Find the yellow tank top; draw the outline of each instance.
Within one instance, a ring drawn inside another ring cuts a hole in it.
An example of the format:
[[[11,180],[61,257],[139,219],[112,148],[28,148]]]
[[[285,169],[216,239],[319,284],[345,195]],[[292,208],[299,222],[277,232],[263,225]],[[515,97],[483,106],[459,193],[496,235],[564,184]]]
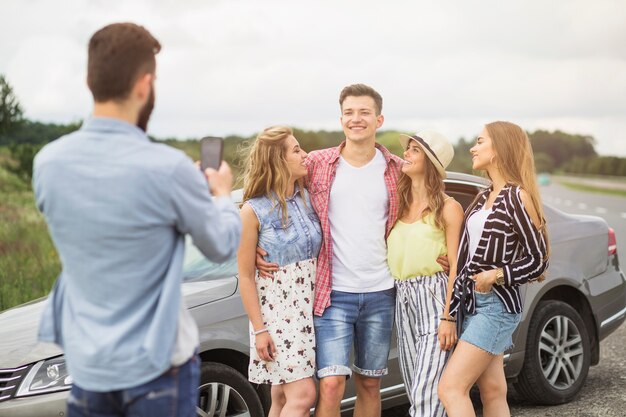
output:
[[[388,254],[387,258],[389,267],[394,279],[403,280],[417,276],[428,276],[444,270],[436,261],[439,256],[447,254],[445,232],[435,226],[432,213],[427,215],[422,219],[410,224],[398,220],[392,229],[387,239]]]

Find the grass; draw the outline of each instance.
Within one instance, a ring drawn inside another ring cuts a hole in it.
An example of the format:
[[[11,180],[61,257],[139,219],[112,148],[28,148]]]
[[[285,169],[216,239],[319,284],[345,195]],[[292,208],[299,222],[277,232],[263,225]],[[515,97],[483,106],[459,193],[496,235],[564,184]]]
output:
[[[61,269],[60,260],[51,239],[43,216],[36,207],[32,190],[29,184],[5,168],[9,166],[14,166],[16,162],[10,158],[10,154],[6,148],[0,146],[0,311],[47,295]],[[189,154],[194,159],[198,159],[199,147],[198,142],[192,143],[179,142],[173,144]]]
[[[626,197],[626,190],[615,189],[611,188],[600,187],[571,182],[567,181],[559,180],[558,183],[568,188],[582,191],[620,196]]]
[[[0,203],[0,311],[45,295],[49,292],[55,279],[58,275],[60,270],[60,262],[48,233],[44,219],[35,206],[33,194],[29,185],[0,166],[0,192],[2,196]]]

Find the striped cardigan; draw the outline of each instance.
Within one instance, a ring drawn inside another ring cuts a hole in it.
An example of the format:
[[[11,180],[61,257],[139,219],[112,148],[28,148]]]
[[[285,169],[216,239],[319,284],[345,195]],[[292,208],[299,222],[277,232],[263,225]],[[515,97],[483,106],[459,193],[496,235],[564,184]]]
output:
[[[508,183],[500,192],[493,203],[492,211],[487,218],[475,255],[469,260],[469,237],[466,223],[468,218],[483,207],[492,188],[487,189],[477,196],[476,202],[467,209],[459,249],[458,259],[459,271],[455,280],[453,297],[451,301],[450,313],[455,316],[460,303],[460,294],[466,284],[466,313],[475,314],[475,284],[471,277],[480,272],[500,268],[504,269],[504,286],[493,285],[493,290],[502,302],[509,313],[522,313],[522,303],[519,286],[525,283],[538,279],[548,266],[546,243],[542,234],[534,225],[520,198],[520,187]]]

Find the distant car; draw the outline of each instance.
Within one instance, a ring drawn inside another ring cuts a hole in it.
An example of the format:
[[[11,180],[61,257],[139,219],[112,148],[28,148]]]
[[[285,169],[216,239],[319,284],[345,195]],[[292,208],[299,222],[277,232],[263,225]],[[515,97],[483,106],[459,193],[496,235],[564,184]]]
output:
[[[535,404],[556,404],[570,401],[582,387],[590,366],[599,362],[599,342],[620,326],[626,320],[626,279],[619,266],[614,234],[603,219],[591,216],[573,216],[546,206],[552,253],[547,280],[541,284],[529,284],[522,287],[525,298],[523,318],[514,336],[515,347],[505,354],[506,374],[520,394]],[[240,298],[235,260],[219,265],[209,262],[188,242],[184,275],[192,280],[183,285],[185,301],[199,327],[202,367],[198,409],[199,416],[264,416],[270,405],[269,386],[250,384],[246,378],[249,348],[248,323]],[[0,313],[0,416],[21,416],[64,415],[67,392],[73,382],[67,372],[61,350],[54,346],[36,343],[36,330],[44,300],[38,300]],[[389,363],[390,374],[383,378],[382,397],[384,409],[407,402],[398,365],[394,338]],[[466,207],[486,184],[485,179],[463,174],[449,173],[445,190]],[[341,408],[347,416],[354,407],[354,386],[350,382]],[[234,192],[235,200],[241,201],[241,192]]]
[[[537,180],[539,185],[541,186],[545,186],[550,185],[551,181],[551,178],[549,173],[542,172],[537,175]]]

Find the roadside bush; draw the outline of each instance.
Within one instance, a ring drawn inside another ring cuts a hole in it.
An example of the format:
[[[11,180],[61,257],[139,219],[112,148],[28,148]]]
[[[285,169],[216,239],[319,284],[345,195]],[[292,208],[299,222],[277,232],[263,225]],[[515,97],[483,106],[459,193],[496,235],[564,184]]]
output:
[[[10,144],[9,149],[14,163],[7,165],[7,169],[12,172],[24,181],[30,182],[32,176],[33,160],[36,154],[42,147],[42,145],[24,144]]]

